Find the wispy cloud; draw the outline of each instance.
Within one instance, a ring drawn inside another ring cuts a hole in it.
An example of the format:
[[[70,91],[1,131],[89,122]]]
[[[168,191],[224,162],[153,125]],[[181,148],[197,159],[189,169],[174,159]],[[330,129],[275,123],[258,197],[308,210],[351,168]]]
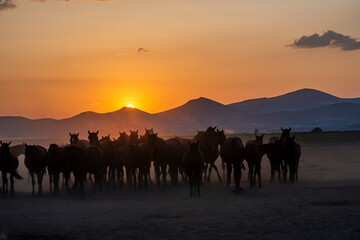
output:
[[[341,48],[341,50],[348,51],[360,49],[360,42],[355,38],[338,33],[335,32],[331,30],[327,30],[329,31],[325,32],[321,35],[320,35],[316,33],[312,35],[308,36],[305,36],[305,35],[300,38],[295,40],[293,44],[289,45],[290,46],[296,48],[307,48],[330,47],[334,47]]]
[[[139,48],[138,48],[137,52],[140,53],[144,53],[151,52],[149,51],[151,50],[147,49],[141,47]]]
[[[127,52],[121,53],[123,52],[117,52],[112,55],[115,57],[125,57],[136,56],[137,54],[148,53],[151,51],[148,49],[146,49],[141,47],[139,48],[138,48],[136,52]]]
[[[12,1],[13,0],[0,0],[0,11],[11,9],[13,9],[17,7]]]

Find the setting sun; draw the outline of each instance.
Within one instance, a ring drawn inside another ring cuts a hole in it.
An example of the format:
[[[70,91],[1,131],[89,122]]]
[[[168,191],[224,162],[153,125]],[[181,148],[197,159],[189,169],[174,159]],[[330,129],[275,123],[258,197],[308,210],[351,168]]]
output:
[[[130,104],[126,105],[127,108],[135,108],[134,105]]]

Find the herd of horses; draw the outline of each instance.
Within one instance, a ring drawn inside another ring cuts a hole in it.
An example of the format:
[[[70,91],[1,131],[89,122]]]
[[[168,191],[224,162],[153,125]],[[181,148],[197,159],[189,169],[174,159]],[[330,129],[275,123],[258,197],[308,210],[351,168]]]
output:
[[[287,181],[288,171],[290,183],[298,180],[298,166],[301,153],[301,146],[295,142],[295,136],[290,136],[291,128],[282,129],[281,137],[272,137],[267,144],[262,143],[264,135],[259,136],[255,133],[255,139],[247,141],[245,145],[239,137],[226,137],[224,131],[210,126],[204,131],[200,131],[191,139],[176,137],[165,139],[161,138],[151,129],[145,129],[145,135],[139,136],[138,131],[130,131],[130,136],[125,132],[121,132],[119,138],[110,139],[110,135],[98,139],[98,132],[88,132],[88,140],[79,140],[79,133],[75,134],[70,133],[70,144],[63,146],[51,143],[48,149],[38,145],[32,145],[22,144],[10,147],[11,142],[7,143],[0,141],[0,169],[2,176],[2,188],[3,194],[14,193],[14,178],[22,179],[17,170],[19,163],[18,157],[21,153],[25,154],[25,165],[31,177],[32,187],[32,193],[35,194],[35,176],[38,183],[38,194],[42,194],[42,184],[44,173],[48,172],[50,184],[50,192],[55,194],[59,193],[60,175],[62,175],[63,185],[66,190],[84,193],[84,184],[90,182],[93,187],[93,192],[101,189],[105,183],[115,188],[122,186],[125,182],[135,188],[147,188],[151,180],[150,171],[153,166],[155,177],[155,182],[158,187],[167,185],[167,178],[169,174],[171,185],[178,185],[180,176],[183,183],[188,183],[190,187],[190,197],[200,195],[200,186],[204,178],[210,181],[211,173],[214,168],[219,181],[223,181],[215,162],[221,156],[223,172],[227,185],[231,185],[231,175],[234,179],[235,192],[241,191],[240,182],[242,171],[247,163],[249,174],[250,187],[255,186],[256,176],[258,180],[258,186],[261,187],[261,162],[263,155],[267,155],[271,165],[271,181],[275,180],[276,172],[279,181]],[[10,191],[8,184],[8,173],[10,181]],[[73,182],[71,187],[70,180],[72,175]]]

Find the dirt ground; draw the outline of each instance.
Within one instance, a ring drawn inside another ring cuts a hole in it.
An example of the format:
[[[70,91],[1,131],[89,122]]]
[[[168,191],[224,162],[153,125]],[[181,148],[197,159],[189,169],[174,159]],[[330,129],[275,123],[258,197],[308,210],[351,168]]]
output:
[[[302,145],[302,154],[299,173],[299,183],[292,184],[269,183],[269,163],[265,155],[262,162],[263,188],[250,188],[247,179],[247,172],[243,170],[242,185],[244,192],[240,194],[231,193],[233,186],[227,187],[222,183],[218,183],[214,175],[211,183],[205,183],[201,188],[202,197],[197,199],[189,199],[189,191],[187,186],[159,188],[152,186],[147,190],[135,190],[125,187],[119,190],[106,189],[102,192],[94,194],[88,192],[84,198],[63,192],[57,197],[45,193],[43,197],[31,196],[31,188],[21,156],[19,173],[26,179],[15,182],[16,196],[0,197],[0,239],[327,239],[360,239],[360,137],[341,133],[325,135],[299,135],[298,140]],[[241,135],[244,142],[252,136]],[[266,142],[272,135],[265,135]],[[46,184],[43,190],[48,191]]]

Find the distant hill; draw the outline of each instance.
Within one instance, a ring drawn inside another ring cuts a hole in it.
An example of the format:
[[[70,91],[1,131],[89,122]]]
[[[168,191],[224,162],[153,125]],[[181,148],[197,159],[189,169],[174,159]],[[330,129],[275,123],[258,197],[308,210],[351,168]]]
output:
[[[284,111],[305,110],[333,104],[345,102],[354,103],[360,103],[360,98],[355,98],[351,99],[345,98],[341,98],[331,95],[327,93],[312,89],[303,89],[292,92],[282,95],[270,98],[263,98],[248,100],[236,103],[231,104],[227,105],[232,108],[236,108],[237,110],[242,111],[246,114],[259,114]]]
[[[360,130],[360,98],[347,99],[338,97],[313,89],[302,89],[275,97],[253,99],[226,105],[217,102],[203,97],[191,100],[179,107],[155,114],[150,114],[138,109],[123,108],[113,112],[106,113],[84,112],[70,118],[58,120],[50,119],[39,119],[33,120],[22,117],[0,117],[0,139],[9,138],[32,138],[67,137],[68,132],[80,132],[82,137],[87,136],[87,130],[100,130],[100,135],[110,134],[115,137],[119,136],[117,132],[132,129],[139,129],[142,134],[145,127],[152,127],[162,135],[193,134],[198,130],[202,130],[211,125],[230,132],[252,132],[256,128],[264,132],[278,132],[280,128],[289,126],[298,131],[309,131],[315,127],[320,127],[324,130]]]

